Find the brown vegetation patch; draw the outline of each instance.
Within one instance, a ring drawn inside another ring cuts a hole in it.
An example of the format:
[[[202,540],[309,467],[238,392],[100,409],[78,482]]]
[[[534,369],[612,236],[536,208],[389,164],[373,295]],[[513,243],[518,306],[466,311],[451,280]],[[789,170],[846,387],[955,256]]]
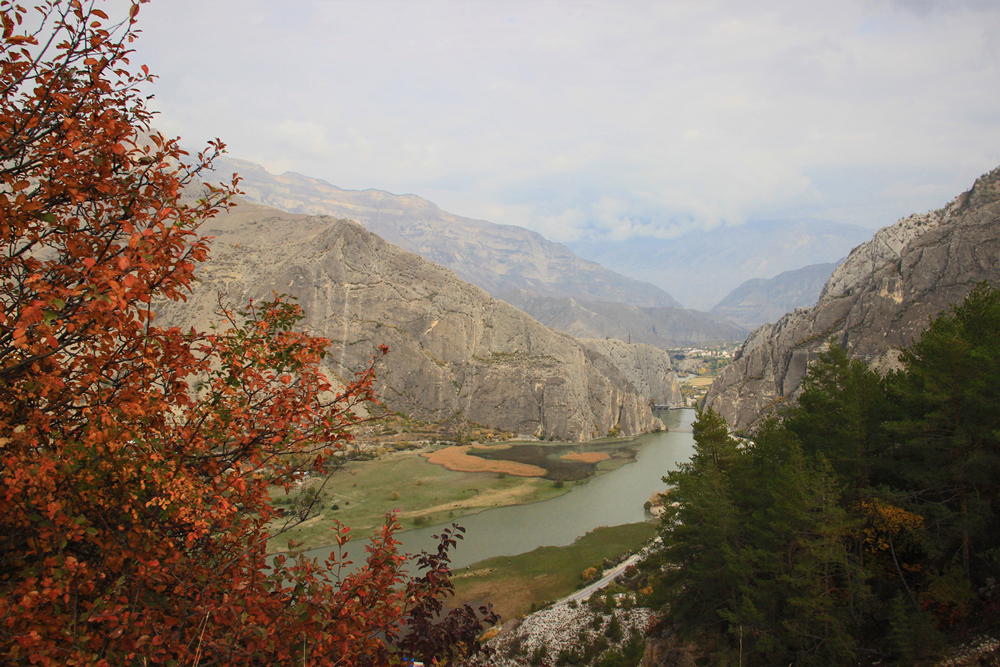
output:
[[[581,461],[587,463],[597,463],[609,459],[610,455],[605,452],[585,452],[581,453],[571,452],[562,456],[560,459],[570,461]]]
[[[534,465],[504,460],[489,460],[467,454],[469,449],[507,449],[509,445],[465,445],[449,447],[435,451],[420,454],[433,464],[441,465],[450,470],[460,472],[485,472],[504,473],[515,476],[526,477],[540,477],[546,474],[546,469]]]

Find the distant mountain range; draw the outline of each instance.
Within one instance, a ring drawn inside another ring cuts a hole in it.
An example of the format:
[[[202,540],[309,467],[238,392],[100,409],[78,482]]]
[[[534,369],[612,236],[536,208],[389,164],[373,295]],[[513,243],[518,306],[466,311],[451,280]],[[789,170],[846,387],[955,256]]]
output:
[[[290,172],[275,176],[256,163],[223,157],[214,164],[221,179],[235,172],[242,176],[241,188],[248,200],[294,214],[325,215],[353,220],[386,240],[454,271],[459,277],[524,310],[547,325],[580,336],[649,342],[662,348],[709,341],[742,339],[746,329],[702,312],[686,310],[666,290],[607,269],[597,263],[582,259],[566,247],[527,229],[456,216],[415,195],[396,195],[377,190],[345,190],[318,179]],[[531,295],[530,299],[515,298],[520,293]],[[558,305],[573,302],[572,308]]]
[[[711,309],[710,313],[732,321],[749,329],[768,322],[773,322],[797,308],[811,306],[815,304],[826,282],[842,260],[834,263],[815,264],[791,271],[785,271],[770,279],[755,278],[745,282],[730,293]]]
[[[692,231],[674,239],[634,238],[623,241],[596,240],[571,242],[567,244],[577,254],[627,276],[664,287],[688,308],[707,311],[745,281],[755,278],[771,278],[783,272],[814,264],[834,262],[846,256],[852,248],[870,238],[872,231],[858,226],[819,220],[804,219],[751,222],[743,225],[719,227],[709,231]]]
[[[222,157],[215,161],[215,172],[222,174],[240,173],[241,187],[247,200],[293,213],[324,215],[354,220],[389,242],[451,269],[461,278],[495,295],[524,288],[542,295],[626,303],[643,306],[681,306],[668,292],[651,284],[630,278],[578,257],[568,248],[521,227],[497,224],[450,214],[433,203],[415,195],[396,195],[380,190],[344,190],[324,181],[292,172],[274,176],[253,162]]]
[[[742,340],[750,330],[722,317],[710,315],[697,311],[665,307],[642,307],[618,303],[579,301],[570,298],[540,296],[525,289],[499,295],[504,300],[530,315],[543,324],[566,332],[580,338],[612,338],[633,343],[643,343],[662,348],[693,346],[713,342]]]

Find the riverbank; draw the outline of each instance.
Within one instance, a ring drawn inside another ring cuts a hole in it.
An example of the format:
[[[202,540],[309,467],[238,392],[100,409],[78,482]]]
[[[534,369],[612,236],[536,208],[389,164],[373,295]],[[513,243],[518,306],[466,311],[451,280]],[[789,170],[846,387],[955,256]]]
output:
[[[662,476],[690,458],[693,448],[693,438],[689,428],[694,416],[694,410],[678,410],[662,414],[670,430],[647,434],[628,441],[627,446],[635,451],[637,463],[623,466],[614,471],[594,476],[582,484],[576,484],[567,492],[540,502],[494,507],[468,514],[459,522],[467,531],[451,555],[453,567],[460,568],[494,556],[522,554],[543,546],[569,546],[578,538],[600,526],[615,526],[644,522],[650,518],[642,506],[652,492],[663,490]],[[436,549],[443,525],[413,527],[396,535],[401,553],[415,554]],[[366,540],[355,531],[350,551],[354,560],[363,554]],[[323,560],[330,556],[331,548],[310,549],[306,555]]]
[[[284,532],[272,542],[271,554],[286,551],[289,539],[310,550],[332,544],[331,531],[337,522],[350,527],[355,536],[366,536],[383,523],[386,514],[395,513],[402,532],[423,527],[447,524],[457,519],[489,509],[542,502],[569,493],[575,486],[635,461],[635,451],[629,447],[634,439],[605,439],[584,443],[505,442],[502,451],[492,450],[486,445],[469,445],[464,447],[466,455],[518,457],[541,470],[544,476],[519,476],[504,469],[506,462],[482,458],[484,466],[498,466],[496,470],[485,472],[455,470],[435,462],[433,454],[455,448],[447,445],[429,446],[384,453],[372,460],[351,462],[325,478],[305,480],[288,494],[277,488],[271,491],[275,504],[291,513],[315,496],[312,518]],[[276,532],[281,525],[276,522],[272,526]]]
[[[615,561],[625,554],[636,551],[655,535],[657,527],[652,521],[609,527],[597,528],[567,546],[545,546],[514,556],[500,556],[484,560],[454,571],[455,597],[447,604],[451,607],[469,604],[475,607],[490,602],[505,621],[513,619],[574,593],[582,581],[581,574],[589,568],[603,569],[605,561]]]

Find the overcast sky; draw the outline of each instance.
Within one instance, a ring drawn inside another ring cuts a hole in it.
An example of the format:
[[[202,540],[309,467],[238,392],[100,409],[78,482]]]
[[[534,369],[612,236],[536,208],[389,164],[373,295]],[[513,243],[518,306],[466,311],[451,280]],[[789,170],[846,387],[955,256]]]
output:
[[[774,218],[811,217],[876,227],[942,205],[1000,162],[1000,2],[800,2],[541,2],[250,0],[155,0],[140,11],[136,63],[145,63],[160,77],[153,89],[160,131],[179,136],[192,148],[217,135],[228,143],[231,156],[260,163],[272,172],[297,171],[348,188],[418,194],[457,214],[528,227],[556,240],[674,234],[683,229]]]

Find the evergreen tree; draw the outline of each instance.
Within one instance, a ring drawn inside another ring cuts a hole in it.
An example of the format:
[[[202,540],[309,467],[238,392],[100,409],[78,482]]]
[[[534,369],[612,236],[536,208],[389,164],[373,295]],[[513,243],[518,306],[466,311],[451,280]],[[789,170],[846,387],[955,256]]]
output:
[[[695,640],[715,663],[820,665],[856,663],[860,649],[893,652],[903,665],[935,655],[942,644],[937,628],[960,622],[975,606],[974,586],[1000,573],[1000,291],[981,283],[964,302],[932,322],[920,341],[902,355],[904,369],[884,379],[833,343],[808,372],[799,404],[764,425],[751,441],[736,442],[721,416],[707,409],[695,422],[695,452],[690,462],[665,477],[670,500],[661,531],[665,548],[654,565],[666,573],[649,577],[655,592],[648,598],[666,603],[665,615],[684,639]]]
[[[727,555],[738,539],[739,525],[737,513],[729,498],[729,479],[739,460],[738,442],[730,436],[724,419],[712,410],[700,411],[694,425],[695,452],[690,461],[667,475],[664,480],[670,487],[661,533],[665,547],[666,572],[659,577],[667,618],[680,623],[680,632],[710,632],[720,636],[726,631],[727,623],[718,612],[731,604],[736,584],[729,566]]]
[[[900,441],[898,468],[916,502],[916,508],[927,519],[927,547],[932,558],[942,561],[956,560],[970,583],[1000,575],[997,556],[1000,545],[1000,524],[997,519],[1000,483],[1000,292],[981,282],[963,303],[933,321],[920,340],[902,355],[905,370],[890,377],[890,390],[903,413],[888,426]]]
[[[803,380],[803,390],[796,405],[783,416],[784,425],[799,437],[805,453],[809,455],[820,454],[829,461],[838,476],[849,489],[857,489],[859,494],[869,486],[879,453],[885,448],[886,434],[882,426],[890,407],[879,375],[860,359],[849,360],[844,349],[831,338],[828,351],[821,353]]]

